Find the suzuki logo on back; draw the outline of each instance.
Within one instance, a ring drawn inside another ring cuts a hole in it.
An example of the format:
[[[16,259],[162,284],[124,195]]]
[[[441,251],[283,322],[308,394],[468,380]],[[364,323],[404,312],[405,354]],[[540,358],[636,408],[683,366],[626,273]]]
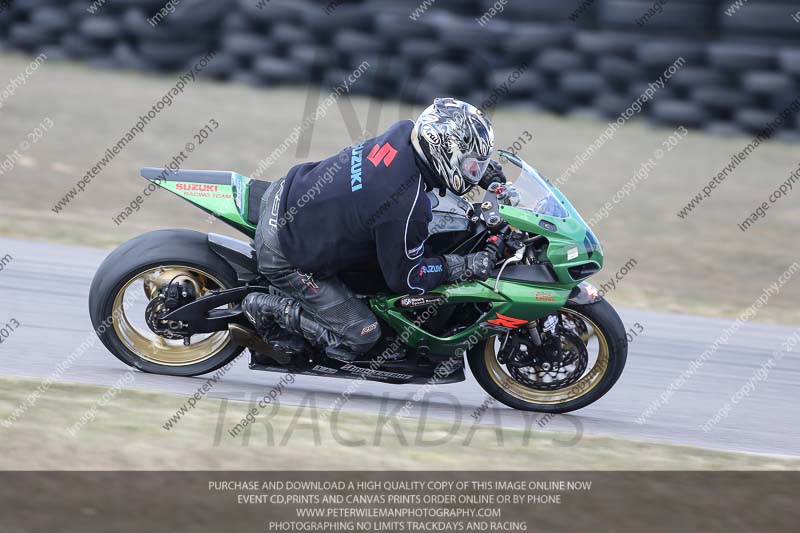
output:
[[[367,158],[376,168],[382,161],[386,167],[389,167],[397,154],[397,150],[395,149],[387,142],[382,146],[374,145]]]
[[[362,157],[363,143],[360,143],[352,147],[351,158],[351,191],[354,192],[362,188]]]

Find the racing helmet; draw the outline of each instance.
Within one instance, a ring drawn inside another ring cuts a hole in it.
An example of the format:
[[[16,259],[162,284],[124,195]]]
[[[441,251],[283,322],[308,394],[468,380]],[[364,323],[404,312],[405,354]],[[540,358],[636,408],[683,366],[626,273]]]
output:
[[[446,188],[458,195],[463,195],[479,182],[488,165],[494,150],[494,136],[491,122],[481,110],[468,103],[451,98],[438,98],[419,115],[411,134],[411,141],[418,155],[426,164],[440,182],[440,193]]]

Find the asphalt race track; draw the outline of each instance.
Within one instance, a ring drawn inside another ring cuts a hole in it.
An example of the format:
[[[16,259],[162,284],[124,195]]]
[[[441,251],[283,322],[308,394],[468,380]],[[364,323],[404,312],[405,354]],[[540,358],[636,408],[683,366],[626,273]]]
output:
[[[760,324],[746,324],[643,424],[636,421],[648,407],[733,321],[625,309],[619,311],[628,328],[638,321],[645,330],[631,343],[626,370],[615,388],[601,400],[586,409],[547,421],[545,429],[695,445],[711,448],[796,456],[800,439],[800,409],[795,402],[800,366],[798,356],[792,352],[779,359],[763,381],[752,381],[754,388],[707,434],[700,427],[740,390],[793,332],[794,328]],[[0,239],[0,255],[13,257],[0,271],[0,326],[15,318],[21,325],[0,346],[0,375],[46,378],[56,366],[92,334],[87,307],[88,290],[94,271],[108,251],[102,249],[5,239]],[[464,383],[438,386],[410,411],[409,417],[424,415],[471,425],[471,414],[488,399],[470,375]],[[128,370],[98,342],[60,376],[61,381],[112,386]],[[245,401],[261,397],[282,375],[249,370],[243,357],[212,389],[209,396]],[[366,382],[354,394],[346,409],[390,413],[401,408],[419,387],[395,386]],[[312,395],[316,406],[330,406],[351,381],[326,378],[299,377],[281,397],[282,404],[300,404]],[[192,395],[206,378],[178,378],[138,373],[130,387]],[[521,413],[492,402],[481,422],[500,421],[504,427],[539,427],[540,415]]]

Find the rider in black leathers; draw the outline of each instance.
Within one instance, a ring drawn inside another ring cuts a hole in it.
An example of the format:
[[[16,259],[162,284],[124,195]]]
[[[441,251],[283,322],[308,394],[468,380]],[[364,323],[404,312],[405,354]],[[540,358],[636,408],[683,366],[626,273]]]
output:
[[[257,293],[249,294],[243,303],[244,312],[268,341],[276,334],[270,327],[275,323],[296,336],[284,346],[303,350],[301,337],[324,350],[329,357],[348,362],[367,352],[381,336],[380,325],[371,310],[339,279],[337,273],[377,260],[387,286],[397,294],[420,294],[454,280],[487,279],[494,259],[488,252],[430,257],[425,254],[425,243],[432,214],[426,191],[448,189],[461,196],[477,184],[486,186],[493,181],[506,181],[498,164],[490,161],[494,143],[491,123],[481,111],[468,104],[450,98],[437,100],[415,121],[399,121],[381,135],[345,149],[330,158],[293,167],[286,176],[272,184],[264,196],[255,240],[259,271],[278,289],[290,297]]]

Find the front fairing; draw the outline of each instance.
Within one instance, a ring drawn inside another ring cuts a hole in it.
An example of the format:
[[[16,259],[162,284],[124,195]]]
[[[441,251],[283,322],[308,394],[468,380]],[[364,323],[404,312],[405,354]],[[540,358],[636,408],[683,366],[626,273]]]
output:
[[[519,169],[519,177],[508,179],[520,193],[519,204],[515,206],[501,204],[499,213],[512,227],[545,237],[549,243],[544,252],[547,256],[539,259],[550,262],[560,282],[566,284],[579,282],[598,272],[603,267],[603,250],[593,232],[567,198],[551,183],[543,177],[532,167],[515,155],[501,150],[500,155]]]
[[[409,310],[404,302],[408,295],[379,296],[370,300],[372,310],[412,348],[423,346],[433,360],[443,360],[459,353],[465,353],[474,347],[478,340],[497,334],[496,324],[524,323],[550,315],[575,296],[575,287],[602,267],[603,261],[602,249],[587,224],[562,193],[523,161],[502,150],[500,154],[520,169],[519,176],[510,180],[521,192],[518,203],[513,206],[499,193],[488,191],[483,203],[475,206],[478,211],[488,203],[490,208],[483,216],[494,212],[493,198],[500,204],[498,212],[512,227],[547,239],[546,246],[535,242],[527,245],[540,251],[535,265],[530,262],[520,263],[509,268],[504,276],[483,281],[471,281],[442,286],[427,295],[431,302],[421,297],[418,311],[435,316],[442,305],[480,305],[486,308],[485,313],[472,323],[456,330],[448,330],[448,336],[439,336],[427,330]],[[557,279],[535,279],[508,273],[515,267],[519,269],[552,268]],[[439,205],[434,197],[434,212],[441,208],[444,221],[451,212],[462,211]],[[465,214],[463,224],[465,229],[468,219]]]

